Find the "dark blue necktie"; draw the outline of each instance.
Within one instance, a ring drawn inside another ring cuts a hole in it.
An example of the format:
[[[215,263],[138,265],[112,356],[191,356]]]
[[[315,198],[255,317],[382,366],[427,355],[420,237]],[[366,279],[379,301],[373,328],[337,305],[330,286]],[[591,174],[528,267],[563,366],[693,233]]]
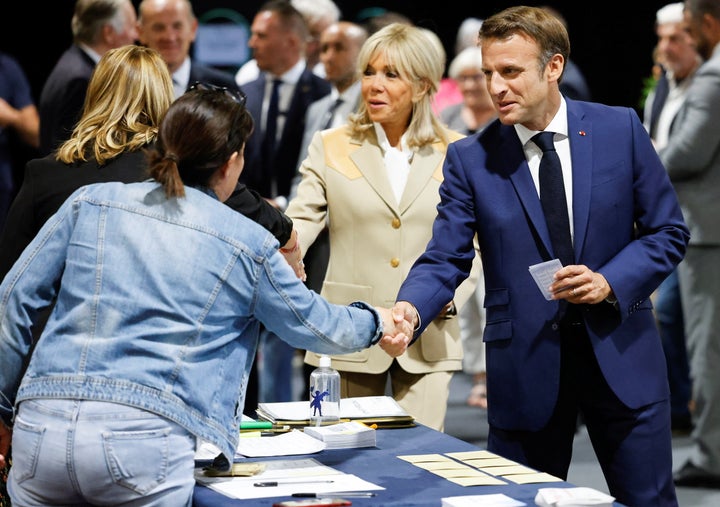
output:
[[[331,127],[333,123],[334,114],[338,107],[343,103],[343,99],[338,97],[328,110],[326,111],[324,119],[322,126],[322,129],[327,129]]]
[[[274,162],[275,156],[275,148],[277,137],[277,121],[279,114],[279,88],[282,83],[281,79],[274,79],[271,92],[267,113],[265,127],[262,144],[262,163],[264,178],[270,182],[271,191],[272,195],[269,197],[274,197],[276,193],[277,182],[275,174],[275,166]]]
[[[567,207],[561,164],[553,142],[554,132],[540,132],[531,139],[543,152],[539,168],[539,176],[540,198],[547,225],[550,233],[552,246],[555,256],[560,259],[563,266],[574,264],[574,254],[571,240]]]
[[[281,79],[274,79],[267,112],[264,137],[263,136],[264,155],[272,156],[275,146],[277,134],[277,120],[279,112],[279,88],[282,83]]]

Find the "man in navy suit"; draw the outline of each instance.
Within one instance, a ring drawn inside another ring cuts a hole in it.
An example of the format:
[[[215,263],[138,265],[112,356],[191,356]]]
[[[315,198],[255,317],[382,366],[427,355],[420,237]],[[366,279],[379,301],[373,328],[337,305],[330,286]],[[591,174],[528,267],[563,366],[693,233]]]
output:
[[[689,237],[673,187],[635,110],[565,99],[558,89],[570,47],[567,31],[557,19],[538,7],[511,7],[485,20],[480,31],[484,75],[499,118],[482,132],[451,144],[447,153],[438,214],[427,249],[412,268],[397,297],[395,318],[409,320],[420,333],[452,297],[455,289],[470,271],[475,233],[479,241],[485,277],[487,380],[488,392],[489,450],[563,479],[567,478],[578,414],[583,417],[611,494],[621,503],[634,506],[678,506],[673,483],[669,395],[665,361],[649,295],[682,259]],[[560,200],[569,223],[566,249],[553,248],[557,218],[545,219],[544,160],[556,152],[565,193]],[[527,268],[558,257],[568,259],[548,283],[537,286]],[[550,142],[543,153],[533,137],[540,131],[549,132]],[[540,289],[550,290],[549,301]]]
[[[190,50],[197,34],[198,22],[193,10],[190,0],[141,0],[138,10],[139,39],[140,43],[158,51],[167,64],[172,76],[176,98],[183,94],[195,81],[239,91],[232,74],[204,65],[190,57]]]
[[[44,83],[39,102],[40,130],[40,151],[42,155],[50,154],[56,147],[69,138],[81,115],[88,84],[96,64],[108,50],[125,45],[134,43],[137,37],[136,14],[134,7],[130,0],[78,0],[75,5],[71,24],[73,36],[73,44],[63,53]]]

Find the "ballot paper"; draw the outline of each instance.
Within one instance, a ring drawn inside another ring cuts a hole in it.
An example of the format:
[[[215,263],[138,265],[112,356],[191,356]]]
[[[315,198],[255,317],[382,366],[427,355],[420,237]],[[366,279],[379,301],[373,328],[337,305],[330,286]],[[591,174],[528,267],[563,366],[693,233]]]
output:
[[[538,287],[547,301],[552,299],[552,293],[549,288],[553,281],[553,277],[556,272],[563,267],[559,259],[555,259],[545,262],[529,266],[529,270]]]
[[[325,443],[327,449],[357,448],[364,447],[372,447],[376,446],[376,430],[362,423],[355,421],[346,422],[325,426],[311,426],[303,428],[304,433]]]
[[[240,438],[235,457],[260,457],[283,456],[311,454],[319,452],[326,448],[326,444],[322,441],[305,434],[299,430],[292,431],[274,436],[260,436],[244,438]],[[213,460],[220,452],[219,448],[207,442],[202,442],[198,447],[195,456],[195,460]]]
[[[311,491],[331,497],[334,492],[367,491],[383,490],[385,488],[360,478],[352,474],[347,474],[309,458],[265,461],[266,469],[262,472],[251,477],[208,477],[202,468],[195,468],[195,479],[199,483],[229,497],[239,499],[247,499],[283,496],[289,496],[297,492]]]
[[[528,505],[503,494],[486,494],[484,495],[473,495],[446,497],[442,499],[442,507],[520,507]]]
[[[536,505],[540,507],[611,507],[616,498],[589,487],[574,487],[572,488],[540,488],[537,493],[535,499]]]

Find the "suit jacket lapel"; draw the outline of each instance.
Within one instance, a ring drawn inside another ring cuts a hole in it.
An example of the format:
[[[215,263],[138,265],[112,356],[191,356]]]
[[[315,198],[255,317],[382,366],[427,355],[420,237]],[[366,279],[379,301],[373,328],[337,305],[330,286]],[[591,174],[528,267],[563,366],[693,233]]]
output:
[[[567,100],[568,108],[568,130],[572,163],[573,185],[573,244],[576,262],[580,257],[587,229],[592,184],[593,158],[593,147],[592,124],[571,100]]]
[[[435,175],[440,183],[442,180],[442,166],[443,154],[435,148],[433,143],[433,147],[426,146],[414,154],[410,167],[410,174],[399,205],[399,210],[402,215],[418,197],[427,185],[429,180]]]
[[[397,214],[399,214],[394,194],[391,187],[386,173],[383,155],[380,147],[374,144],[364,141],[359,149],[350,154],[351,159],[359,170],[364,176],[368,183],[387,205]]]
[[[525,213],[531,225],[536,231],[541,241],[549,260],[549,252],[552,252],[551,240],[536,187],[534,182],[521,144],[512,126],[502,126],[503,134],[500,149],[494,152],[502,155],[502,160],[511,181],[516,190],[521,206],[525,209]]]

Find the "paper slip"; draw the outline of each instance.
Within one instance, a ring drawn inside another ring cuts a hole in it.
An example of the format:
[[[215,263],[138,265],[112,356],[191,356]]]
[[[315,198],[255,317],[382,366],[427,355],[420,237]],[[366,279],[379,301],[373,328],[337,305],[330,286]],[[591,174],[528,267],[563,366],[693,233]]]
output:
[[[576,487],[572,488],[540,488],[535,498],[536,506],[545,507],[578,506],[607,507],[611,507],[615,499],[614,497],[594,489],[586,487]]]
[[[455,459],[461,460],[478,459],[497,458],[501,456],[486,450],[479,450],[477,451],[464,451],[458,452],[446,453],[446,455]]]
[[[506,458],[500,457],[496,457],[496,458],[478,459],[465,460],[464,463],[468,465],[483,469],[486,468],[517,465],[518,463],[512,460]]]
[[[477,470],[452,460],[447,461],[416,462],[413,462],[413,464],[418,467],[428,470],[437,470],[460,469],[464,469]]]
[[[503,494],[489,494],[487,495],[479,495],[457,496],[442,498],[442,507],[520,507],[528,505]]]
[[[536,283],[546,300],[552,300],[552,294],[549,289],[549,287],[553,282],[553,276],[557,271],[563,267],[559,259],[555,259],[530,266],[528,268]]]
[[[326,444],[322,441],[305,434],[299,430],[293,430],[289,432],[268,437],[260,437],[240,438],[235,457],[256,457],[285,456],[311,454],[322,451],[326,448]],[[203,442],[198,447],[195,456],[195,460],[212,460],[221,452],[217,447],[207,442]]]
[[[322,441],[325,443],[327,449],[355,448],[364,447],[372,447],[376,446],[376,430],[366,425],[356,421],[347,422],[325,426],[313,426],[305,427],[303,431],[307,435]]]
[[[212,478],[205,476],[202,468],[195,468],[195,477],[196,481],[228,497],[240,499],[249,499],[282,496],[290,496],[297,491],[310,491],[331,495],[335,492],[381,490],[385,488],[364,480],[352,474],[346,474],[320,463],[313,459],[300,459],[298,460],[278,460],[265,462],[267,466],[265,471],[252,477],[228,477]],[[276,480],[278,486],[264,487],[258,487],[254,484]]]
[[[446,478],[471,477],[479,477],[484,478],[488,476],[481,471],[468,467],[462,467],[464,468],[446,469],[442,469],[430,470],[433,474]]]
[[[486,476],[460,477],[447,478],[449,481],[464,487],[474,486],[495,485],[505,485],[508,483],[495,477],[487,475]]]
[[[486,472],[496,476],[502,476],[522,474],[533,474],[537,471],[522,465],[517,464],[515,465],[491,467],[486,469],[482,469]]]
[[[454,461],[440,454],[421,454],[419,455],[403,455],[397,456],[398,458],[412,463],[425,462],[450,462]]]
[[[527,474],[523,474],[507,475],[502,477],[507,480],[518,484],[530,484],[534,483],[555,482],[561,482],[563,480],[550,474],[541,472]]]

